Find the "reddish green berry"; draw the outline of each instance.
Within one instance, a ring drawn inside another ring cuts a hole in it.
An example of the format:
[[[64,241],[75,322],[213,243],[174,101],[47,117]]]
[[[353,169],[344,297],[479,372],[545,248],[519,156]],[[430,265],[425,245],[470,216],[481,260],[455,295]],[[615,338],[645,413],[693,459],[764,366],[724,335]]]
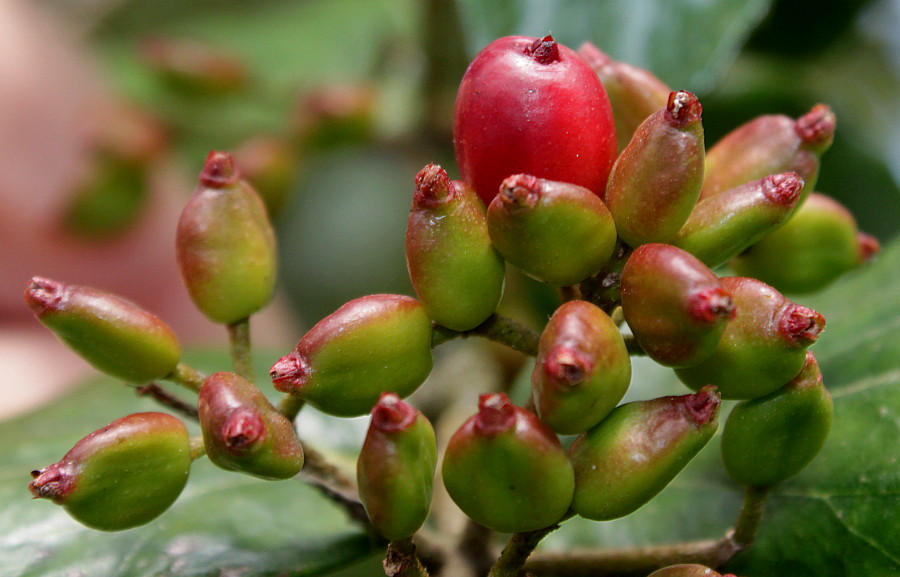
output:
[[[662,568],[649,575],[649,577],[722,577],[721,574],[705,566],[698,564],[679,564]]]
[[[621,299],[624,316],[638,343],[651,358],[662,365],[673,367],[685,367],[698,364],[713,354],[729,320],[735,317],[735,307],[730,294],[723,286],[716,274],[690,253],[671,245],[652,243],[643,245],[634,251],[626,263],[621,276]]]
[[[143,383],[168,376],[179,362],[181,353],[178,339],[169,326],[156,316],[142,309],[135,304],[118,296],[88,287],[67,284],[35,276],[25,289],[25,299],[39,321],[52,331],[59,339],[98,370],[128,382]]]
[[[707,384],[716,385],[725,399],[749,399],[763,396],[774,391],[796,376],[803,366],[807,348],[817,340],[825,325],[825,319],[820,313],[792,302],[772,287],[755,279],[740,277],[722,278],[723,287],[731,293],[738,315],[729,322],[714,352],[709,358],[694,366],[676,369],[676,373],[682,382],[695,390]]]
[[[448,442],[442,465],[442,476],[448,493],[461,510],[477,523],[498,532],[511,533],[537,530],[557,523],[568,511],[574,487],[572,467],[559,441],[552,431],[533,414],[512,404],[504,393],[481,395],[479,403],[479,412],[464,423]]]
[[[418,388],[429,374],[433,366],[432,347],[432,324],[421,303],[415,299],[401,295],[381,294],[362,297],[351,301],[320,321],[302,337],[293,351],[274,364],[269,373],[277,390],[295,395],[327,413],[339,416],[358,416],[369,412],[383,392],[392,391],[404,398]]]
[[[388,540],[399,540],[412,536],[423,524],[430,510],[437,459],[436,439],[432,426],[424,415],[392,393],[383,393],[373,410],[367,435],[357,461],[357,475],[360,497],[371,521],[377,532]]]
[[[763,178],[707,198],[696,205],[686,223],[671,242],[694,255],[711,268],[717,267],[750,246],[787,219],[798,202],[804,182],[796,173],[789,172]]]
[[[572,50],[558,43],[550,36],[540,39],[511,36],[495,40],[482,50],[471,63],[461,81],[456,101],[454,136],[457,163],[463,180],[472,185],[487,206],[497,193],[502,181],[512,174],[527,173],[545,179],[573,183],[601,195],[617,152],[614,120],[606,93],[596,73]]]
[[[535,366],[532,376],[532,390],[537,414],[551,429],[560,434],[575,434],[585,431],[600,422],[618,403],[627,391],[631,377],[630,357],[618,327],[606,313],[591,303],[577,300],[564,303],[556,310],[542,333]]]
[[[730,477],[740,484],[750,486],[766,486],[780,482],[797,474],[812,461],[822,448],[831,428],[833,409],[831,394],[824,387],[820,370],[812,352],[807,352],[804,365],[799,374],[785,386],[766,396],[738,403],[731,412],[724,426],[721,444],[723,462]]]
[[[861,265],[871,258],[879,249],[877,241],[870,236],[859,233],[854,217],[844,206],[827,196],[813,192],[787,222],[767,235],[731,261],[728,265],[739,274],[759,279],[782,291],[789,293],[808,293],[820,290],[847,272]]]
[[[239,91],[250,85],[251,75],[244,63],[233,55],[199,42],[181,39],[156,37],[146,40],[142,43],[140,53],[143,62],[162,79],[174,88],[190,94],[205,95],[219,95]]]
[[[837,118],[828,106],[819,103],[797,120],[783,115],[766,115],[758,117],[732,131],[710,148],[706,156],[706,169],[701,195],[704,199],[769,175],[795,171],[805,182],[798,206],[815,187],[819,171],[821,155],[828,149],[833,141]]]
[[[624,149],[641,123],[648,117],[667,104],[671,90],[667,85],[647,70],[632,65],[625,62],[613,60],[588,41],[578,49],[578,54],[595,70],[604,86],[611,104],[614,117],[619,150]]]
[[[616,241],[615,226],[611,215],[601,200],[587,189],[573,184],[546,180],[521,174],[508,177],[487,210],[488,230],[493,243],[504,259],[534,278],[550,284],[567,286],[576,284],[599,271],[612,255]]]
[[[716,430],[720,399],[713,386],[692,395],[663,397],[651,400],[628,403],[617,408],[597,426],[576,438],[569,450],[575,473],[575,490],[572,508],[580,516],[594,520],[609,520],[625,516],[637,510],[665,488],[710,439]]]
[[[233,373],[227,372],[218,372],[207,378],[199,392],[198,407],[200,422],[207,454],[212,462],[223,469],[238,471],[266,479],[283,479],[292,477],[300,471],[304,462],[304,453],[291,422],[278,412],[252,383]]]
[[[276,274],[276,253],[274,233],[262,200],[249,184],[241,179],[231,156],[227,152],[210,152],[200,176],[199,184],[182,212],[178,225],[176,243],[178,261],[185,284],[195,305],[213,322],[231,324],[246,318],[267,304],[272,295]]]
[[[618,235],[627,244],[633,247],[652,242],[669,242],[686,222],[699,197],[704,168],[704,135],[701,120],[702,108],[696,96],[688,92],[671,92],[666,106],[653,113],[637,129],[631,140],[619,156],[612,170],[604,199],[614,218]]]
[[[46,498],[63,507],[74,519],[91,528],[106,531],[118,531],[145,524],[159,516],[175,502],[187,482],[191,465],[190,440],[186,426],[175,417],[161,413],[138,413],[119,419],[81,439],[60,461],[41,470],[32,472],[33,479],[28,486],[35,498]]]
[[[451,329],[461,331],[472,329],[483,322],[494,312],[502,296],[504,283],[505,263],[491,243],[487,227],[485,207],[472,188],[461,181],[452,181],[440,166],[429,164],[416,176],[416,190],[406,232],[406,261],[413,286],[428,315],[437,323]]]

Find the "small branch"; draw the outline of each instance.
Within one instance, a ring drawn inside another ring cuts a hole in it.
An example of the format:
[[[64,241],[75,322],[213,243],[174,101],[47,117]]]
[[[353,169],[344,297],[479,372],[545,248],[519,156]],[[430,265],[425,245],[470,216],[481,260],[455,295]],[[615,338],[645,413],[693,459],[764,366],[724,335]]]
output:
[[[623,335],[623,339],[627,350],[630,356],[645,356],[647,354],[637,342],[633,335]]]
[[[429,573],[417,556],[416,547],[411,537],[403,540],[393,541],[388,544],[386,556],[383,562],[383,566],[386,576],[391,577],[428,577]]]
[[[138,396],[148,396],[153,398],[161,404],[174,410],[191,419],[198,420],[198,411],[196,407],[176,397],[155,383],[150,383],[146,385],[135,388],[136,392]]]
[[[512,536],[500,557],[489,572],[488,577],[518,577],[530,556],[538,544],[546,535],[559,528],[559,523],[552,526],[529,532],[517,533]]]
[[[750,486],[745,488],[744,497],[731,539],[741,548],[747,547],[754,542],[764,511],[767,498],[772,488],[771,486]]]
[[[296,395],[290,394],[286,394],[279,403],[278,407],[278,411],[290,421],[294,421],[302,408],[305,404],[305,401]]]
[[[202,435],[198,435],[190,437],[190,455],[192,462],[206,455],[206,448],[203,439]]]
[[[249,317],[228,325],[229,341],[233,367],[235,373],[249,381],[253,382],[253,377]]]
[[[350,518],[361,525],[368,531],[372,531],[371,524],[363,506],[359,499],[355,483],[349,478],[337,467],[331,463],[320,453],[304,444],[304,466],[299,475],[302,479],[315,487],[331,500],[343,508]]]
[[[495,313],[488,318],[484,323],[473,329],[466,331],[454,331],[436,324],[432,344],[433,348],[455,338],[474,336],[479,336],[498,343],[503,344],[515,350],[534,357],[537,353],[540,335],[539,333],[507,317],[502,316]]]
[[[574,300],[581,300],[582,297],[579,285],[574,285],[572,286],[564,286],[558,287],[558,291],[561,303],[563,303]]]
[[[166,376],[163,380],[169,381],[189,389],[197,393],[205,381],[207,376],[201,372],[183,363],[178,363],[173,372]]]

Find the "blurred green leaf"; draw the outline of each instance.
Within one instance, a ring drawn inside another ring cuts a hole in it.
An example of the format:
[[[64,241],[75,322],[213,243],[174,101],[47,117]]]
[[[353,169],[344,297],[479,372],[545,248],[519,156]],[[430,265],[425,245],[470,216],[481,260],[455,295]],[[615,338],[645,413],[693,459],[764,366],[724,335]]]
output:
[[[614,58],[649,69],[673,87],[699,92],[709,89],[729,65],[752,30],[764,18],[771,0],[722,0],[715,2],[698,2],[690,0],[611,0],[600,2],[589,0],[496,0],[489,2],[474,0],[458,0],[469,50],[473,56],[488,43],[498,37],[508,35],[542,36],[551,32],[557,40],[573,48],[589,40]]]
[[[78,389],[38,412],[0,425],[0,434],[5,439],[0,452],[0,577],[40,577],[82,575],[97,577],[207,576],[212,575],[323,575],[371,556],[372,540],[349,521],[343,512],[309,485],[296,481],[268,482],[219,469],[203,458],[194,464],[188,486],[172,508],[149,525],[117,533],[95,532],[76,523],[61,508],[46,501],[33,501],[28,491],[29,471],[57,462],[79,438],[124,415],[135,412],[160,410],[159,405],[147,399],[136,399],[133,391],[113,380],[106,378]],[[221,361],[221,355],[204,355],[202,359]]]

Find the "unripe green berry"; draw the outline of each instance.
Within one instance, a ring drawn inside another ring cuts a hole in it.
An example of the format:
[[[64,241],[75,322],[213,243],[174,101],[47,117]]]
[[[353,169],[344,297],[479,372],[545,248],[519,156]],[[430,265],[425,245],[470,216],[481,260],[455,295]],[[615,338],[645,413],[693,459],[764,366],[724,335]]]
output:
[[[295,395],[327,413],[339,416],[358,416],[368,413],[383,392],[392,391],[402,398],[411,394],[422,384],[432,369],[432,323],[420,301],[404,295],[380,294],[354,299],[320,321],[302,337],[292,352],[278,360],[269,372],[277,390]]]
[[[501,299],[504,284],[505,264],[492,244],[487,228],[485,207],[473,189],[461,181],[451,181],[442,167],[432,164],[425,167],[416,177],[416,189],[406,231],[406,259],[411,282],[428,315],[439,324],[457,331],[469,330],[484,322],[495,310]]]
[[[800,193],[804,185],[803,180],[795,173],[790,172],[765,177],[705,199],[697,204],[686,223],[671,242],[694,255],[708,266],[714,269],[750,246],[787,219],[798,202]]]
[[[631,377],[630,357],[618,327],[610,317],[598,307],[585,301],[574,300],[565,303],[556,310],[542,333],[535,365],[532,375],[532,392],[536,410],[542,421],[559,434],[575,434],[585,431],[600,422],[618,403],[627,391]]]
[[[766,115],[758,117],[737,128],[718,141],[707,153],[701,200],[769,175],[795,171],[805,182],[797,207],[814,190],[820,167],[820,156],[832,145],[836,123],[835,115],[827,105],[819,104],[796,120],[783,115]]]
[[[623,314],[638,343],[651,358],[662,365],[673,367],[685,367],[698,364],[713,354],[729,320],[735,317],[735,307],[730,294],[716,275],[698,259],[686,251],[667,244],[652,243],[640,246],[631,254],[623,269],[621,280],[621,298]]]
[[[291,422],[277,411],[254,385],[238,375],[228,372],[217,372],[207,378],[199,392],[198,407],[200,422],[207,454],[212,462],[223,469],[238,471],[266,479],[284,479],[292,477],[300,471],[304,462],[304,453]]]
[[[647,70],[632,65],[625,62],[613,60],[590,42],[586,42],[578,49],[578,53],[597,73],[608,95],[613,113],[619,150],[624,149],[641,123],[648,117],[667,104],[671,90],[667,85]]]
[[[488,208],[488,229],[493,243],[504,259],[535,279],[549,284],[567,286],[576,284],[599,271],[610,258],[615,247],[616,235],[613,219],[603,202],[588,189],[568,183],[550,181],[522,174],[505,178],[498,194]]]
[[[112,376],[133,383],[144,383],[170,375],[179,362],[181,353],[178,339],[169,326],[156,316],[142,309],[132,302],[112,294],[88,287],[67,284],[35,276],[26,288],[25,299],[38,319],[69,347],[97,369]]]
[[[28,486],[35,498],[46,498],[62,506],[74,519],[91,528],[106,531],[118,531],[145,524],[162,514],[178,498],[188,479],[191,463],[190,439],[185,425],[175,417],[161,413],[138,413],[119,419],[81,439],[60,461],[41,470],[31,472],[34,478]]]
[[[714,352],[708,359],[694,366],[676,369],[676,373],[681,381],[695,390],[707,384],[716,385],[725,399],[752,399],[771,393],[796,376],[803,366],[807,348],[817,340],[825,325],[825,319],[820,313],[790,301],[775,289],[756,279],[740,277],[722,278],[723,287],[731,293],[738,315],[729,322]]]
[[[176,235],[177,256],[183,279],[194,303],[203,314],[216,323],[231,324],[249,317],[268,303],[273,293],[276,275],[276,250],[274,233],[262,200],[249,184],[241,179],[231,156],[227,153],[213,151],[207,158],[199,179],[199,184],[181,214]]]
[[[821,450],[829,433],[832,421],[833,407],[831,395],[824,386],[818,364],[812,352],[807,352],[804,366],[798,375],[785,386],[766,396],[738,403],[731,412],[724,426],[721,444],[723,462],[730,477],[738,483],[748,486],[768,486],[792,477],[809,464]]]
[[[859,232],[854,217],[844,206],[827,196],[813,192],[786,223],[766,235],[747,250],[729,262],[729,266],[738,274],[759,279],[782,291],[789,293],[808,293],[820,290],[847,272],[865,263],[880,249],[876,240]]]
[[[688,92],[671,92],[667,104],[646,119],[637,129],[631,140],[619,156],[612,170],[604,199],[614,219],[618,235],[629,246],[636,247],[645,243],[670,241],[687,220],[699,197],[704,167],[704,135],[701,119],[702,108],[696,96]]]
[[[575,473],[575,491],[571,509],[581,516],[593,520],[609,520],[625,516],[637,510],[665,488],[710,439],[716,430],[720,399],[713,386],[692,395],[664,397],[651,400],[628,403],[617,408],[597,426],[576,438],[569,450]]]
[[[357,475],[360,498],[373,525],[378,533],[389,540],[399,540],[412,536],[423,524],[430,510],[437,457],[436,439],[432,426],[424,415],[392,393],[383,393],[372,412],[369,428],[357,461]]]
[[[448,493],[461,510],[477,523],[498,532],[511,533],[537,530],[557,523],[568,511],[574,487],[572,467],[557,437],[533,414],[512,404],[504,393],[481,395],[479,403],[479,412],[464,423],[448,442],[442,465],[442,477]]]

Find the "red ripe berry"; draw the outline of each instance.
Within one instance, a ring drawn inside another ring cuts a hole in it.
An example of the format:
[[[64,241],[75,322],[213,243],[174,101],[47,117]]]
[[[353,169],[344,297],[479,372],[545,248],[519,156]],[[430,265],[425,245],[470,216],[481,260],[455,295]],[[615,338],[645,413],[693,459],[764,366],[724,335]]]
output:
[[[472,62],[462,79],[456,100],[454,137],[456,157],[462,179],[473,187],[487,205],[496,194],[503,180],[513,174],[526,173],[545,179],[576,184],[602,196],[617,150],[615,127],[609,100],[601,82],[591,67],[572,50],[558,43],[550,36],[540,39],[512,36],[497,39],[481,51]]]

